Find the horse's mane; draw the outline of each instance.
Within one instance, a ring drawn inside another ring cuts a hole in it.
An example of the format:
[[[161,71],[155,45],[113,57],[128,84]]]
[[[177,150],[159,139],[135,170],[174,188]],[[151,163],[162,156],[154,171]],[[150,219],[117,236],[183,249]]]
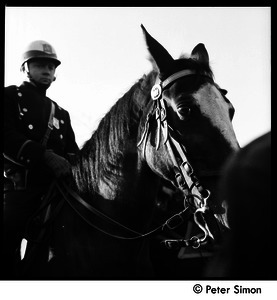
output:
[[[84,143],[77,158],[76,163],[73,167],[73,171],[78,190],[82,193],[97,191],[97,187],[99,179],[104,180],[107,184],[120,175],[120,170],[124,156],[130,148],[132,143],[136,145],[140,119],[144,109],[148,104],[150,100],[150,92],[158,72],[153,70],[149,74],[142,77],[115,103],[101,120],[97,128],[92,134],[91,138]]]
[[[120,171],[122,167],[123,159],[137,143],[140,119],[143,114],[143,110],[151,103],[150,91],[156,80],[158,72],[154,65],[154,69],[149,74],[142,77],[115,103],[102,119],[99,124],[97,129],[93,132],[91,137],[83,146],[79,154],[73,167],[73,172],[77,188],[81,194],[96,192],[98,189],[100,179],[107,184],[114,182],[120,177]],[[173,61],[171,72],[173,73],[185,69],[194,69],[198,71],[204,70],[213,76],[211,69],[208,65],[204,65],[192,59],[183,57]],[[164,80],[163,76],[167,76],[171,74],[160,74],[160,79]]]

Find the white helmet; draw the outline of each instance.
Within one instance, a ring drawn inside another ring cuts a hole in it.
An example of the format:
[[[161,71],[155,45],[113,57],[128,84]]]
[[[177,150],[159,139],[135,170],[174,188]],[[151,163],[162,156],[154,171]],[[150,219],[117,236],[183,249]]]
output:
[[[60,60],[57,59],[57,55],[55,49],[47,42],[42,40],[38,40],[30,43],[27,47],[23,54],[22,59],[21,68],[22,68],[24,64],[30,60],[38,58],[50,60],[54,63],[56,67],[61,64]]]

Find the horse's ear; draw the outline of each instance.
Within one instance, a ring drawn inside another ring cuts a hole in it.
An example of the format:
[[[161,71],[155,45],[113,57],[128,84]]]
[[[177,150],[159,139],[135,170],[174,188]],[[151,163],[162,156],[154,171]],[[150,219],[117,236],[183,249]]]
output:
[[[203,43],[199,43],[199,44],[195,46],[191,53],[191,58],[199,61],[206,64],[209,64],[209,56],[207,51]]]
[[[148,33],[143,25],[141,23],[141,27],[143,31],[148,49],[156,64],[160,72],[161,73],[167,73],[174,60],[165,48]]]

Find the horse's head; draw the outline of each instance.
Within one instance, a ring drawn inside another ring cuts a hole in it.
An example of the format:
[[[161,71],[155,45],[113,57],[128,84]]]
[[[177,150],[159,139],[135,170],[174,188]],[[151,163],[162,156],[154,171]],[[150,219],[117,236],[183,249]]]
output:
[[[157,42],[142,26],[149,51],[158,69],[156,83],[152,89],[151,95],[154,103],[152,111],[144,118],[145,130],[141,134],[140,144],[145,159],[150,168],[162,177],[170,181],[177,187],[181,188],[187,196],[190,193],[197,195],[206,201],[208,199],[209,205],[216,212],[216,205],[220,199],[216,199],[216,180],[227,157],[233,152],[240,149],[232,125],[232,120],[234,113],[234,108],[226,97],[227,91],[219,87],[214,81],[209,62],[208,52],[203,44],[198,44],[193,50],[190,57],[174,60],[164,47]]]

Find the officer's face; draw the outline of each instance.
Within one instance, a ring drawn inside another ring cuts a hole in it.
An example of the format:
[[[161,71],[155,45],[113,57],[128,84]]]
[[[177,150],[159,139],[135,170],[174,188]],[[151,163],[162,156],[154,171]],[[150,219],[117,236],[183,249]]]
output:
[[[37,60],[35,61],[31,61],[28,65],[30,75],[33,80],[41,84],[48,85],[48,86],[52,83],[54,79],[55,69],[56,69],[55,64],[50,61],[44,60]]]

